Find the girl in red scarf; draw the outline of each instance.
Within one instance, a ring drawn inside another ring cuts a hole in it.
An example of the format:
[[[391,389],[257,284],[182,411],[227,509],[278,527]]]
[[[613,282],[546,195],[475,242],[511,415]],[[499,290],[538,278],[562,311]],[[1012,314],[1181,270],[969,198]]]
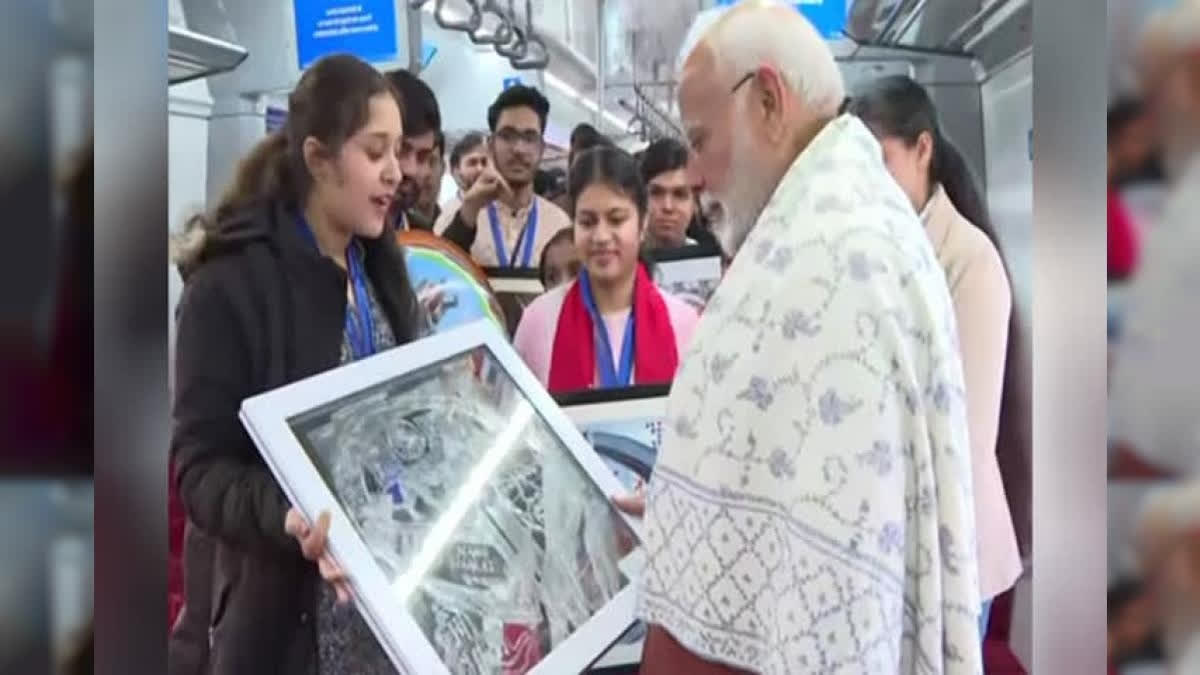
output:
[[[646,226],[647,197],[637,164],[630,155],[614,147],[598,147],[579,156],[572,166],[569,181],[569,195],[573,210],[574,243],[583,266],[576,281],[543,294],[525,309],[514,339],[516,349],[551,393],[670,382],[699,316],[688,304],[663,292],[655,284],[638,254]]]

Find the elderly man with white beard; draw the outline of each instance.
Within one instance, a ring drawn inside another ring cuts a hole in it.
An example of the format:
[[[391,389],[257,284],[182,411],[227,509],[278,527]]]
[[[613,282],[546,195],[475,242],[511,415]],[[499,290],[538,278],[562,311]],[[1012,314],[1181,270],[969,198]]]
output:
[[[1200,0],[1182,0],[1151,17],[1139,40],[1138,64],[1145,92],[1161,120],[1170,191],[1161,220],[1150,229],[1140,270],[1128,293],[1125,335],[1116,359],[1110,396],[1117,435],[1136,446],[1140,456],[1183,479],[1148,496],[1138,523],[1137,536],[1143,573],[1156,593],[1169,675],[1200,673],[1200,429],[1195,412],[1200,409],[1200,379],[1196,375],[1196,334],[1200,324],[1195,295],[1200,286],[1200,159]]]
[[[703,317],[671,389],[660,454],[648,490],[645,519],[647,563],[640,581],[638,616],[650,625],[641,672],[648,675],[726,673],[956,674],[981,672],[981,637],[967,421],[951,297],[919,218],[884,166],[880,144],[856,118],[837,115],[845,89],[833,55],[809,22],[788,5],[746,1],[719,15],[701,15],[681,53],[678,94],[682,120],[705,183],[725,207],[726,218],[715,230],[733,260]]]
[[[1144,90],[1160,121],[1165,160],[1170,187],[1161,220],[1148,229],[1139,270],[1123,300],[1125,314],[1122,341],[1115,354],[1110,391],[1110,407],[1115,438],[1133,445],[1139,456],[1166,473],[1180,476],[1200,472],[1200,428],[1196,414],[1200,407],[1200,377],[1196,377],[1197,335],[1200,325],[1196,296],[1200,283],[1200,171],[1200,0],[1181,0],[1175,5],[1152,16],[1139,39],[1138,62]]]

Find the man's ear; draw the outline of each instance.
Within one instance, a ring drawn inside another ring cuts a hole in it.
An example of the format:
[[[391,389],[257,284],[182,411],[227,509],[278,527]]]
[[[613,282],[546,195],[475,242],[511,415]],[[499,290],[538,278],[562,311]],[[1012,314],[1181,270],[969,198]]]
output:
[[[775,68],[763,65],[755,73],[752,84],[754,91],[748,94],[754,97],[753,102],[761,112],[764,125],[773,140],[779,140],[786,132],[784,119],[785,115],[785,85],[781,73]]]

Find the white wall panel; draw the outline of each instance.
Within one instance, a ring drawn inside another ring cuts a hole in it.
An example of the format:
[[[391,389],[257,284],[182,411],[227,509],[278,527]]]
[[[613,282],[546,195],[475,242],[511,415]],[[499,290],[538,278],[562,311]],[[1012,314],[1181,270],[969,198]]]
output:
[[[1028,313],[1031,299],[1032,225],[1032,163],[1029,139],[1032,128],[1032,56],[1026,56],[993,75],[981,88],[988,201],[991,215],[1006,255],[1018,304],[1023,312]]]
[[[178,232],[187,216],[204,208],[207,194],[207,154],[209,139],[209,119],[212,103],[206,83],[203,79],[172,86],[169,90],[168,143],[168,232]],[[173,384],[175,331],[175,311],[182,289],[182,281],[173,265],[168,268],[168,319],[169,383]]]

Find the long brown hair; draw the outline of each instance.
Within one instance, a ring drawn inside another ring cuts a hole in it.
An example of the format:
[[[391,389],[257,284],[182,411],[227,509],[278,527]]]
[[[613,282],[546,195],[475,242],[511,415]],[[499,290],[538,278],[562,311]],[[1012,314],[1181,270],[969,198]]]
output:
[[[1002,243],[989,216],[985,200],[967,163],[959,151],[941,132],[936,109],[926,90],[908,76],[891,76],[877,80],[844,105],[844,109],[860,118],[877,133],[901,139],[910,144],[915,143],[922,133],[929,133],[933,142],[933,156],[929,169],[928,179],[931,185],[940,184],[959,213],[987,236],[999,253],[1006,275],[1011,278]],[[1014,296],[1009,320],[1005,369],[996,450],[1020,551],[1027,556],[1031,547],[1031,430],[1030,365],[1027,342]]]
[[[329,154],[336,154],[347,140],[366,124],[369,118],[371,98],[384,93],[392,95],[403,109],[401,97],[384,75],[367,63],[351,55],[337,54],[322,58],[307,69],[288,98],[287,120],[283,127],[263,139],[239,162],[233,179],[213,210],[190,217],[184,227],[184,233],[173,241],[173,257],[181,264],[189,264],[201,256],[207,239],[207,234],[236,213],[266,203],[281,203],[292,209],[303,208],[311,188],[312,179],[305,164],[302,152],[303,142],[310,137],[317,139]]]

